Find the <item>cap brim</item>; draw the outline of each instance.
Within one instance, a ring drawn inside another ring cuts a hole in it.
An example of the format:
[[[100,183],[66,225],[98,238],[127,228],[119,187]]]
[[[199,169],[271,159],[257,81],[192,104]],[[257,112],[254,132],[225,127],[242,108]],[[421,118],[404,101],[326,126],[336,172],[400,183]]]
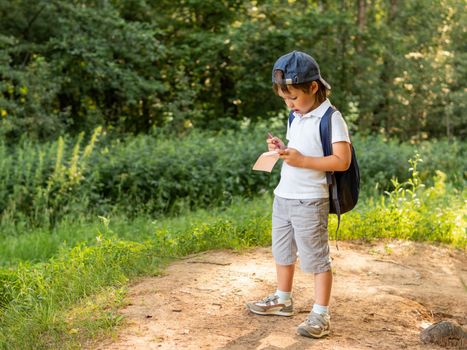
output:
[[[331,87],[329,83],[325,81],[322,77],[319,77],[319,79],[328,90],[331,90]]]

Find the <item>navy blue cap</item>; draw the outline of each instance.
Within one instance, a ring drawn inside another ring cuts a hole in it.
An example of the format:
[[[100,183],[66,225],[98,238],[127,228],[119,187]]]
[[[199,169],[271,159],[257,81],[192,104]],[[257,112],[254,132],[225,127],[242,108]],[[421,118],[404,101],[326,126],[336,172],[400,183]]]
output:
[[[331,86],[321,77],[319,66],[313,57],[303,52],[298,51],[294,51],[280,57],[274,65],[272,72],[272,82],[280,84],[297,84],[314,81],[315,80],[320,80],[327,89],[331,89]],[[277,81],[275,78],[275,70],[280,70],[284,72],[284,81]]]

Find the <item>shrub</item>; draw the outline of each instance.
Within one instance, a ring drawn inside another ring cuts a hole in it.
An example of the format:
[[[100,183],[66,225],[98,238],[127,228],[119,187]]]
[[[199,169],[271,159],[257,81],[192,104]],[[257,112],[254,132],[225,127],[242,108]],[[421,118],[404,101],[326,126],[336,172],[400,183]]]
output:
[[[27,226],[53,226],[64,218],[94,217],[98,215],[123,214],[132,217],[140,215],[173,215],[192,209],[213,207],[229,204],[232,197],[239,196],[251,198],[263,193],[271,192],[279,180],[280,162],[271,174],[251,171],[251,167],[258,155],[265,150],[265,136],[268,130],[262,125],[250,130],[246,128],[236,132],[228,131],[221,133],[203,132],[194,130],[180,139],[169,132],[159,131],[152,134],[126,138],[122,140],[110,137],[99,128],[87,138],[82,134],[75,138],[61,138],[55,143],[38,144],[25,141],[13,148],[0,143],[0,209],[3,228],[11,224]],[[442,170],[447,176],[446,181],[461,189],[465,182],[465,143],[460,142],[434,141],[414,145],[374,136],[362,137],[357,135],[352,139],[355,143],[361,171],[362,197],[375,196],[393,188],[392,176],[404,182],[410,177],[406,169],[407,161],[417,150],[426,161],[420,165],[420,178],[430,186],[436,169]],[[280,130],[273,130],[275,134],[281,135]]]
[[[435,185],[426,188],[420,177],[418,166],[422,161],[417,154],[414,159],[410,160],[412,167],[410,168],[411,176],[408,180],[401,183],[396,178],[392,179],[394,189],[389,191],[376,202],[370,201],[358,211],[353,211],[345,215],[340,236],[345,239],[360,239],[371,240],[381,238],[390,238],[437,242],[448,244],[465,249],[467,242],[465,215],[466,211],[464,202],[466,194],[465,189],[462,193],[446,184],[446,174],[438,170],[433,180]],[[335,220],[331,220],[331,227],[335,227]]]

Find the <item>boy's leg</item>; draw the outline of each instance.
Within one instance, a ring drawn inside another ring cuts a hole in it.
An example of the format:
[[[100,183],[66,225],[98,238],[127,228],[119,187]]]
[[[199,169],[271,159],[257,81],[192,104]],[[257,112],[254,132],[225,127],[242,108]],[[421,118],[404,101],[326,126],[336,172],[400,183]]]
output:
[[[293,281],[295,268],[295,264],[287,265],[280,265],[276,263],[277,285],[277,289],[284,292],[291,292],[292,290]]]
[[[273,205],[272,224],[272,249],[276,264],[277,286],[277,290],[281,292],[290,293],[292,290],[295,267],[295,263],[297,258],[297,248],[294,236],[293,227],[290,218],[290,208],[292,201],[276,197]],[[290,299],[290,294],[288,296]]]
[[[319,338],[325,335],[329,334],[330,324],[330,319],[328,311],[332,284],[332,274],[329,255],[328,233],[327,229],[329,208],[329,199],[316,199],[314,200],[304,200],[298,201],[295,216],[292,217],[292,223],[294,227],[295,238],[301,259],[301,266],[303,271],[313,273],[315,284],[315,303],[311,312],[307,318],[298,328],[299,334],[310,337]]]
[[[332,284],[332,279],[333,279],[331,270],[321,273],[317,273],[314,275],[315,295],[315,303],[319,305],[325,306],[329,306]]]
[[[259,315],[268,315],[291,316],[293,315],[293,302],[291,297],[291,293],[295,268],[295,264],[285,265],[276,264],[277,284],[277,290],[272,294],[261,300],[247,303],[246,306],[252,312]]]
[[[272,223],[272,250],[276,263],[277,285],[277,290],[272,294],[261,300],[247,303],[247,307],[251,312],[261,315],[268,315],[293,316],[293,302],[290,294],[292,289],[293,280],[297,255],[297,249],[294,238],[293,231],[289,216],[289,209],[290,201],[282,198],[276,197],[273,204]]]
[[[297,330],[299,334],[307,337],[320,338],[330,333],[330,326],[329,305],[332,283],[332,271],[330,270],[320,273],[315,273],[314,277],[315,291],[315,301],[312,310],[305,321],[301,324],[299,326]]]

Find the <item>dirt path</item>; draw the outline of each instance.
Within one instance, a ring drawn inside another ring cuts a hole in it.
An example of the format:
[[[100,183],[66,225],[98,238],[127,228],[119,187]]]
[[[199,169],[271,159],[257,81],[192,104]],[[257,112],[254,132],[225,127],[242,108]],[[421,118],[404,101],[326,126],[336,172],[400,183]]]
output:
[[[411,242],[393,242],[389,244],[363,245],[341,242],[339,253],[332,247],[334,282],[331,310],[332,328],[330,337],[318,340],[305,338],[295,334],[296,327],[306,316],[312,303],[313,288],[312,277],[297,269],[294,288],[295,315],[291,317],[259,316],[248,313],[244,306],[245,302],[263,297],[275,289],[275,271],[269,248],[261,248],[242,252],[214,251],[192,256],[170,265],[163,276],[141,280],[130,288],[127,307],[121,311],[127,320],[114,340],[108,339],[89,348],[96,349],[267,349],[438,349],[442,347],[421,344],[419,337],[420,330],[436,320],[454,320],[465,326],[467,322],[467,258],[465,253]]]

